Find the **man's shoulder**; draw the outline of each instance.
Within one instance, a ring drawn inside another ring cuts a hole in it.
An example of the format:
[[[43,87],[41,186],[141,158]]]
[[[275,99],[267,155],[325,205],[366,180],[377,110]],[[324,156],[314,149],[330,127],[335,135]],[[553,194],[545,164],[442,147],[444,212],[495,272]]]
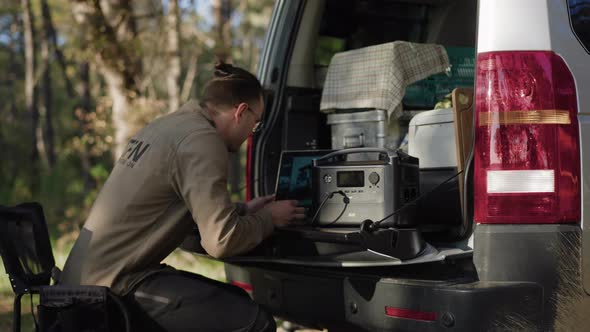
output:
[[[187,131],[183,137],[178,140],[177,151],[179,153],[197,156],[198,155],[206,156],[208,158],[219,159],[223,160],[228,158],[226,145],[215,130],[194,130],[192,131]]]
[[[176,145],[182,141],[193,135],[217,136],[216,130],[206,118],[202,114],[199,104],[196,101],[192,100],[185,104],[176,111],[165,115],[155,120],[146,127],[144,131],[160,136],[165,136],[172,140]]]

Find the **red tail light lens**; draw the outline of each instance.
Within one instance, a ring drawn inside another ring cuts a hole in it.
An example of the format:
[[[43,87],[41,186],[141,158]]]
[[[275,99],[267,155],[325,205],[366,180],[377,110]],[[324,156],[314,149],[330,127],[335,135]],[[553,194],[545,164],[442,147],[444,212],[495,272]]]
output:
[[[252,198],[252,167],[253,159],[252,161],[253,140],[252,136],[249,136],[247,141],[247,145],[246,168],[246,175],[245,173],[246,179],[245,178],[246,187],[246,201],[250,201]]]
[[[386,316],[400,318],[428,321],[437,321],[437,312],[427,312],[405,309],[386,306],[385,311]]]
[[[253,290],[253,286],[250,284],[238,281],[231,281],[232,286],[233,285],[241,288],[248,292],[252,292]]]
[[[550,51],[519,51],[515,52],[494,52],[479,54],[477,62],[476,99],[475,170],[474,176],[475,196],[475,221],[481,223],[564,223],[579,222],[581,213],[580,192],[580,158],[576,91],[574,79],[562,58]]]

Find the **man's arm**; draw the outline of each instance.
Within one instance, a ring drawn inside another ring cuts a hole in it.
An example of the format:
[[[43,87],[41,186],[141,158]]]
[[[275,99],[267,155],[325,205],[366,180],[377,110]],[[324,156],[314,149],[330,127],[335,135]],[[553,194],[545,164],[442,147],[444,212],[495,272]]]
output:
[[[197,224],[201,235],[201,244],[208,254],[217,258],[232,256],[250,250],[271,234],[274,228],[271,214],[268,210],[262,209],[252,214],[247,214],[240,216],[238,205],[232,203],[227,190],[227,178],[228,154],[225,145],[214,132],[205,134],[194,133],[186,137],[179,145],[172,162],[171,180],[178,195],[183,199]]]

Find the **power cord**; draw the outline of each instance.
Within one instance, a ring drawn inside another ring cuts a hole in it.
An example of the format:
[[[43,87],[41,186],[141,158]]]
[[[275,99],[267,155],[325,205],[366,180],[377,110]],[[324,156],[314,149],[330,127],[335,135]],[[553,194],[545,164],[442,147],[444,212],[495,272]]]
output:
[[[325,197],[316,211],[311,221],[311,225],[315,225],[315,221],[321,210],[324,206],[328,199],[329,199],[333,198],[334,194],[339,194],[344,197],[343,198],[344,207],[343,209],[337,218],[333,221],[323,226],[328,226],[333,224],[335,223],[341,218],[350,202],[350,198],[341,190],[337,191],[333,191],[326,195],[326,197]]]
[[[442,186],[458,176],[463,173],[463,169],[461,171],[455,174],[433,188],[429,191],[425,193],[420,195],[400,208],[399,208],[387,216],[380,220],[371,224],[370,226],[370,230],[375,230],[379,228],[382,222],[395,215],[412,205],[416,202],[431,194]],[[365,227],[367,226],[362,226]]]
[[[31,312],[33,320],[35,327],[35,331],[38,331],[39,329],[39,328],[36,316],[34,310],[33,297],[33,293],[30,293],[30,300]]]

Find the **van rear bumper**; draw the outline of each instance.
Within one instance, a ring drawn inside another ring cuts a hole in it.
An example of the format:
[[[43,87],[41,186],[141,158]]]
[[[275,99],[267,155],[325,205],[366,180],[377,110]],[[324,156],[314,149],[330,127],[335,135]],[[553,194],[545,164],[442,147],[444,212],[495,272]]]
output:
[[[299,268],[279,271],[275,267],[226,265],[227,281],[246,288],[256,301],[266,307],[276,316],[305,325],[339,331],[433,331],[538,330],[542,320],[543,290],[538,284],[529,282],[480,282],[470,276],[424,280],[386,276],[381,272],[374,274],[368,272],[354,273],[349,270],[345,273],[340,273],[335,269]],[[418,314],[422,319],[401,318],[398,313],[410,311]],[[393,308],[394,312],[388,312],[399,317],[387,315],[386,307]],[[427,268],[438,269],[436,264]]]
[[[475,249],[473,259],[479,280],[499,282],[517,280],[525,282],[532,282],[541,286],[544,291],[543,306],[544,318],[542,330],[562,330],[567,331],[586,330],[590,316],[590,297],[584,292],[582,280],[582,230],[579,224],[568,225],[564,224],[521,225],[499,224],[479,224],[475,227],[474,238]]]

